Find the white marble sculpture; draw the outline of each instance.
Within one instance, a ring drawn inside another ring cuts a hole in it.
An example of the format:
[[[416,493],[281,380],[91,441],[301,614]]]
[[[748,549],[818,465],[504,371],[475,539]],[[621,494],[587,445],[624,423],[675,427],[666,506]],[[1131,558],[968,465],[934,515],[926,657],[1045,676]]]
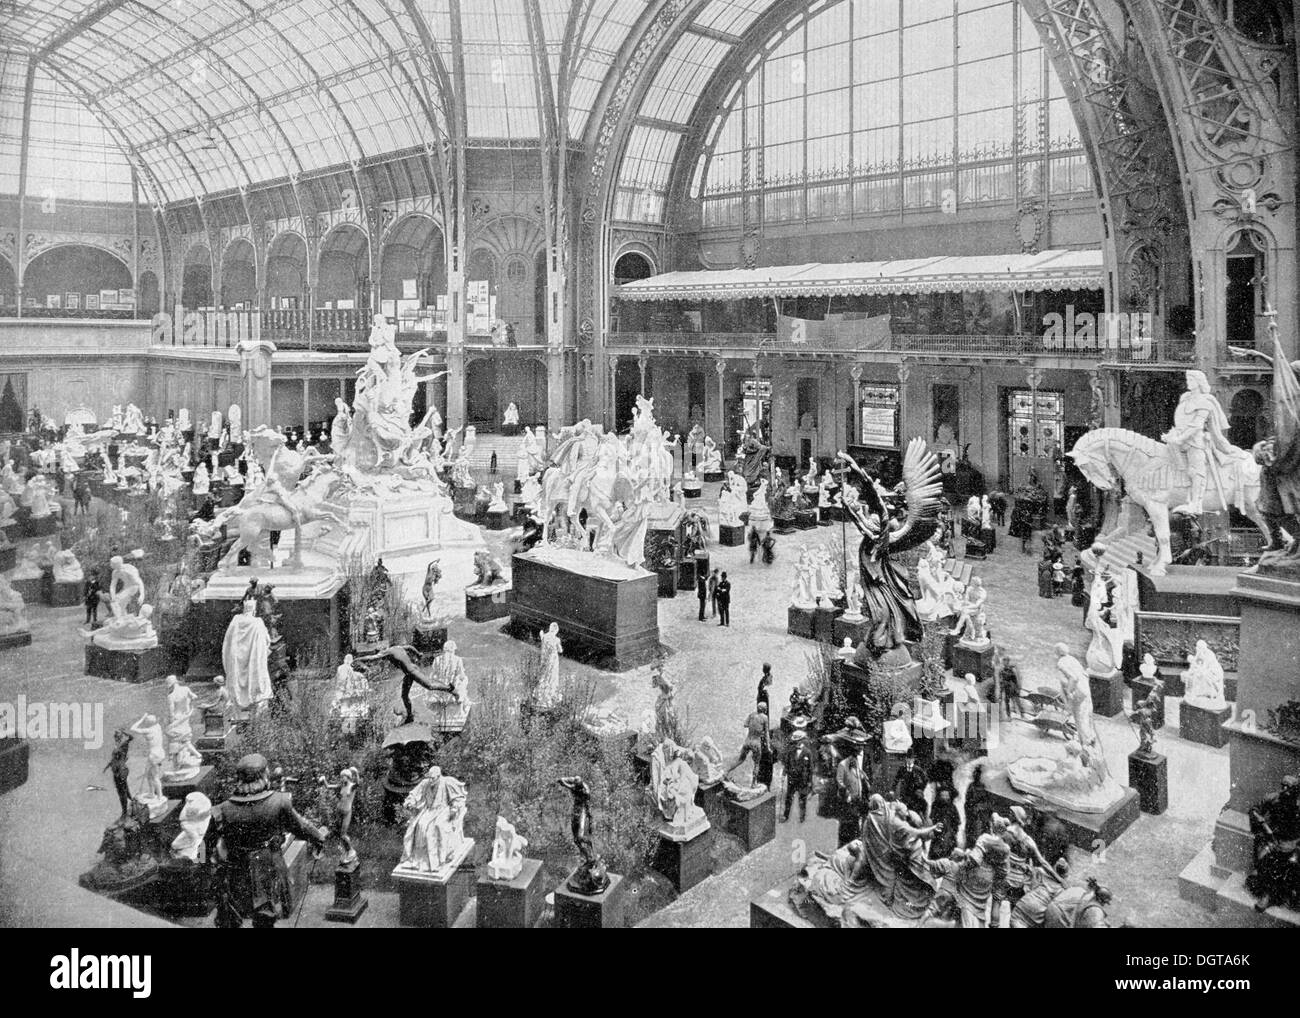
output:
[[[1017,790],[1036,796],[1059,808],[1086,813],[1103,813],[1122,797],[1124,791],[1110,774],[1093,717],[1089,677],[1083,665],[1069,653],[1066,644],[1056,644],[1055,649],[1063,699],[1068,713],[1075,725],[1074,737],[1063,745],[1063,755],[1037,757],[1025,756],[1012,761],[1007,768],[1008,779]]]
[[[818,494],[817,503],[819,511],[823,511],[834,504],[832,489],[837,485],[833,473],[828,469],[822,475],[818,485]]]
[[[178,818],[181,830],[171,843],[170,850],[172,859],[186,859],[192,862],[199,862],[199,852],[204,844],[211,819],[212,803],[204,793],[194,790],[187,795]]]
[[[518,426],[520,421],[517,405],[512,400],[507,406],[503,416],[503,425],[508,426]]]
[[[539,640],[542,654],[541,673],[533,695],[533,703],[543,709],[553,707],[560,699],[560,668],[559,659],[563,649],[559,634],[558,623],[551,622],[547,630],[539,632]]]
[[[230,434],[233,436],[239,436],[243,433],[242,422],[242,411],[239,405],[232,403],[229,407],[227,415],[227,420],[229,427]]]
[[[882,728],[882,739],[886,752],[893,753],[905,753],[911,749],[913,741],[911,733],[911,716],[905,705],[897,708],[894,716],[884,722]]]
[[[726,776],[726,768],[722,754],[711,737],[705,736],[692,750],[688,763],[702,785],[712,785]]]
[[[124,434],[131,435],[143,434],[146,430],[142,412],[134,403],[128,403],[125,410],[121,429]]]
[[[790,603],[791,607],[807,610],[815,608],[817,603],[816,592],[816,566],[811,549],[805,544],[800,549],[798,558],[795,564],[795,576]]]
[[[30,627],[25,615],[25,602],[23,597],[9,582],[5,575],[0,573],[0,637],[29,632]]]
[[[150,713],[146,713],[128,730],[142,738],[146,754],[146,766],[141,780],[142,791],[135,795],[136,800],[148,808],[152,817],[158,817],[166,808],[167,798],[163,791],[163,769],[166,759],[164,732],[156,717]]]
[[[331,703],[331,713],[341,719],[343,731],[348,732],[355,731],[357,724],[370,716],[371,706],[369,701],[370,685],[366,676],[353,667],[353,654],[346,654],[342,662],[336,670],[335,680]]]
[[[492,853],[488,863],[488,872],[491,879],[503,881],[512,881],[520,874],[524,862],[523,852],[529,842],[517,833],[513,825],[502,816],[498,815],[495,828]]]
[[[863,593],[857,570],[849,570],[847,576],[846,609],[841,619],[847,622],[858,622],[863,620],[862,605],[862,597]]]
[[[843,593],[838,578],[838,569],[825,545],[818,545],[813,548],[812,559],[814,566],[814,590],[819,602],[824,599],[829,603],[841,597]]]
[[[111,616],[103,627],[93,633],[90,638],[95,644],[109,650],[128,651],[142,651],[158,646],[158,639],[152,624],[153,609],[151,605],[140,603],[144,597],[143,585],[138,569],[120,556],[110,558],[111,573],[108,593]]]
[[[222,662],[232,699],[241,710],[255,710],[268,702],[273,696],[268,664],[270,649],[270,638],[265,622],[255,614],[256,602],[251,598],[243,602],[242,610],[231,619],[223,639]]]
[[[939,618],[942,603],[940,589],[934,578],[929,559],[924,556],[918,559],[916,566],[918,585],[920,589],[920,597],[916,599],[915,604],[918,616],[922,622],[935,622]]]
[[[704,474],[711,474],[722,473],[722,457],[716,443],[711,437],[706,435],[703,439],[702,451],[697,466],[698,470]]]
[[[1105,572],[1099,572],[1093,581],[1085,623],[1086,627],[1092,634],[1085,658],[1089,671],[1098,675],[1112,675],[1122,664],[1124,639],[1122,631],[1113,619],[1113,613],[1104,609],[1106,598]]]
[[[509,508],[505,500],[504,491],[504,486],[502,482],[495,482],[491,488],[491,496],[488,507],[488,511],[494,513],[507,512]]]
[[[742,476],[733,471],[728,474],[727,479],[719,493],[719,521],[721,525],[735,528],[742,526],[742,515],[748,508],[746,484]]]
[[[1156,681],[1158,671],[1158,665],[1151,653],[1144,653],[1142,661],[1139,666],[1139,671],[1143,678],[1150,682]]]
[[[405,799],[405,809],[412,814],[404,837],[403,853],[397,869],[442,875],[449,872],[472,846],[472,840],[465,837],[463,828],[467,799],[466,789],[461,781],[443,774],[440,767],[434,765]]]
[[[1184,674],[1185,702],[1207,710],[1220,711],[1227,707],[1225,696],[1225,673],[1214,651],[1209,648],[1205,640],[1198,640],[1192,654],[1187,657],[1187,669]]]
[[[702,809],[694,803],[699,779],[687,762],[688,751],[669,740],[663,740],[651,755],[651,790],[656,806],[671,832],[680,835],[708,828],[708,822]]]
[[[177,420],[177,428],[182,433],[189,432],[192,428],[189,409],[184,407],[179,410]]]
[[[971,647],[987,645],[987,636],[980,642],[982,627],[977,619],[982,616],[987,597],[987,593],[980,578],[975,577],[970,580],[965,591],[959,608],[957,621],[950,634],[955,636],[960,634],[963,643]]]
[[[52,568],[53,578],[56,583],[79,583],[84,581],[84,570],[71,549],[64,549],[55,554]]]
[[[523,428],[523,437],[519,452],[520,457],[527,462],[529,473],[540,471],[544,464],[542,446],[533,428],[531,426]]]

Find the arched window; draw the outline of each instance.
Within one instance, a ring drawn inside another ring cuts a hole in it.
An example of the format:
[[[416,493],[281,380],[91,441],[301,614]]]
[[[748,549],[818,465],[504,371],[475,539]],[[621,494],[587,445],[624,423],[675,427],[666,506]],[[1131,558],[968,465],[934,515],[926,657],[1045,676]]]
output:
[[[619,257],[614,268],[614,282],[619,285],[646,278],[652,275],[652,267],[646,256],[638,252],[628,252]]]
[[[1011,0],[953,3],[948,0],[840,0],[799,25],[765,55],[732,92],[706,139],[713,149],[696,178],[696,197],[703,198],[703,225],[721,227],[745,222],[836,218],[908,209],[954,211],[962,204],[1004,201],[1053,193],[1092,192],[1091,175],[1075,121],[1031,19]]]

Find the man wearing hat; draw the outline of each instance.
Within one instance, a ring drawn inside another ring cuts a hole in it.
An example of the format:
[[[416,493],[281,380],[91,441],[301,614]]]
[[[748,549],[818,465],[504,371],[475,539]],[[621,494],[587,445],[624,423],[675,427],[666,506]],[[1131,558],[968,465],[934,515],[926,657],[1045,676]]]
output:
[[[866,813],[871,792],[870,781],[864,765],[864,753],[869,737],[856,716],[846,719],[845,727],[833,737],[845,747],[845,756],[836,767],[836,786],[839,793],[840,814],[839,819],[838,843],[842,844],[860,837],[861,823]]]
[[[790,736],[790,743],[785,764],[786,785],[783,821],[789,822],[794,797],[798,795],[800,816],[800,823],[805,822],[808,796],[813,784],[813,759],[806,732],[802,729],[795,729]]]
[[[208,856],[216,860],[218,868],[218,905],[216,925],[221,928],[239,928],[249,918],[255,928],[270,928],[290,913],[291,897],[288,872],[282,853],[284,834],[292,834],[311,843],[317,854],[324,848],[327,829],[315,827],[294,810],[290,793],[273,790],[266,758],[256,753],[243,756],[237,764],[237,783],[231,796],[214,809],[208,835],[212,847]]]
[[[924,795],[929,779],[924,769],[917,765],[914,751],[910,748],[906,753],[903,767],[896,776],[894,786],[895,797],[905,804],[907,808],[924,818],[928,813],[928,807]]]

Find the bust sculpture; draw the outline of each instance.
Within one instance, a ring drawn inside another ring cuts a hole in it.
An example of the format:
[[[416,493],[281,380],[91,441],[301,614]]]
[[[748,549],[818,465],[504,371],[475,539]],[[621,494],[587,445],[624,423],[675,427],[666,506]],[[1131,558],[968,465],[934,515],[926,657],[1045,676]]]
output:
[[[488,873],[492,880],[512,881],[520,874],[523,864],[523,850],[527,847],[528,841],[517,833],[513,825],[502,816],[498,815],[495,828],[492,851],[488,866]]]
[[[1188,656],[1188,668],[1184,674],[1185,702],[1207,710],[1218,711],[1226,709],[1224,671],[1215,654],[1204,640],[1198,640],[1193,653]]]
[[[1143,678],[1149,681],[1154,681],[1158,676],[1158,666],[1152,654],[1148,652],[1143,654],[1143,659],[1139,667],[1139,671]]]

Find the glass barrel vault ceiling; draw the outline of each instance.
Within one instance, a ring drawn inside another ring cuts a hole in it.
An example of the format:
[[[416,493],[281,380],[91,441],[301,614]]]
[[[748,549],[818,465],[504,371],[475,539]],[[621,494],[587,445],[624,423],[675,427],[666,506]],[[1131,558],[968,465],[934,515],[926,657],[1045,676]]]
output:
[[[32,110],[29,195],[50,186],[86,199],[121,200],[129,193],[129,162],[139,164],[143,194],[166,204],[423,147],[447,130],[447,112],[460,102],[443,89],[463,90],[466,132],[475,143],[535,142],[541,132],[540,103],[564,105],[569,140],[581,140],[603,85],[614,80],[653,11],[646,0],[163,0],[31,0],[8,9],[0,27],[0,192],[16,192],[24,83],[29,60],[37,61]],[[675,34],[642,99],[619,170],[618,217],[661,222],[669,176],[697,104],[719,65],[743,41],[762,53],[776,44],[805,50],[807,81],[782,99],[808,102],[806,111],[767,109],[778,93],[745,86],[740,97],[759,127],[744,135],[720,118],[708,137],[724,136],[702,190],[710,197],[740,185],[727,176],[745,146],[771,148],[772,177],[816,173],[820,162],[870,151],[889,156],[889,145],[869,133],[892,125],[854,120],[851,137],[835,110],[877,110],[880,97],[852,92],[866,67],[869,34],[902,40],[901,67],[882,58],[880,75],[953,74],[953,58],[929,58],[935,31],[955,31],[965,48],[984,9],[1013,7],[1007,0],[822,0],[808,5],[779,0],[707,0]],[[967,113],[926,108],[924,119],[903,109],[902,146],[942,146],[943,118],[966,118]],[[779,5],[788,15],[775,35],[743,39],[760,17]],[[969,122],[991,141],[1012,119],[981,109]],[[851,54],[855,64],[817,71],[812,52]],[[924,94],[920,79],[892,87]],[[798,135],[807,152],[786,151]],[[452,39],[462,42],[460,62],[454,59]],[[1054,87],[1050,123],[1058,123]]]

